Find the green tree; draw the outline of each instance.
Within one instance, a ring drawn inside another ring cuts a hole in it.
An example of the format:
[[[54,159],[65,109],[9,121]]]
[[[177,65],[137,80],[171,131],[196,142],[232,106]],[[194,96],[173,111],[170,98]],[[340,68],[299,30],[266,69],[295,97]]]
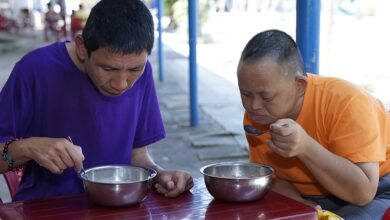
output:
[[[170,23],[168,29],[172,31],[188,31],[188,0],[164,0],[164,14],[170,18]],[[208,16],[210,8],[209,0],[197,0],[198,6],[198,35],[202,35],[202,24],[208,21]]]

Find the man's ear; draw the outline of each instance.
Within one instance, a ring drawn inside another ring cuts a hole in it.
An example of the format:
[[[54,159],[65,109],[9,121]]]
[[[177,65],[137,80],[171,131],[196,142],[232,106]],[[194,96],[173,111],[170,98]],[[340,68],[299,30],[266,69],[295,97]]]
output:
[[[77,58],[80,62],[84,62],[88,57],[88,53],[85,47],[83,39],[81,35],[77,35],[75,39],[76,50],[76,54]]]
[[[295,77],[295,83],[297,87],[299,95],[304,95],[307,85],[307,77],[302,75],[298,75],[296,76]]]

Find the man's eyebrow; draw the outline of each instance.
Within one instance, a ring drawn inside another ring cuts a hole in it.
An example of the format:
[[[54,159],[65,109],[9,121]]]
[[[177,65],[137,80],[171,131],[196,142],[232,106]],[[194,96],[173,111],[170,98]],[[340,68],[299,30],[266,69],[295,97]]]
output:
[[[106,64],[100,63],[102,64],[98,64],[98,66],[105,68],[117,69],[117,68],[108,64]]]
[[[130,69],[139,69],[144,67],[146,65],[143,64],[138,65],[133,67],[127,68]]]
[[[265,96],[270,95],[270,92],[266,91],[255,91],[251,93],[262,95],[260,96]],[[251,92],[248,90],[244,89],[240,89],[240,92]]]

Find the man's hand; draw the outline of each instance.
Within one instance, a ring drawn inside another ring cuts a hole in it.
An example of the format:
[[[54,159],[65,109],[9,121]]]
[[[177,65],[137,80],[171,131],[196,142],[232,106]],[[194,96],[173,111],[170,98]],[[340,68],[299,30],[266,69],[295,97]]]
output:
[[[23,139],[19,140],[20,147],[25,153],[25,157],[33,160],[39,164],[40,166],[44,167],[54,174],[61,174],[65,169],[69,167],[73,167],[78,172],[81,170],[84,157],[80,146],[75,145],[65,138],[44,138],[32,137],[34,138]]]
[[[343,200],[360,206],[365,205],[371,201],[374,197],[378,186],[379,176],[379,162],[354,163],[347,159],[335,154],[324,147],[308,135],[300,125],[291,119],[281,119],[270,125],[270,133],[273,137],[268,142],[269,147],[276,153],[281,156],[286,158],[296,156],[307,168],[318,182],[333,195]]]
[[[270,133],[272,137],[268,144],[273,151],[281,156],[286,158],[293,157],[305,152],[305,148],[306,144],[310,138],[301,126],[292,119],[281,119],[270,125]]]
[[[148,167],[157,171],[157,175],[155,178],[155,187],[158,192],[165,195],[167,197],[175,197],[188,190],[193,187],[193,180],[190,173],[185,171],[179,170],[166,170],[162,168],[155,164],[153,160],[150,156],[148,152],[147,147],[142,147],[133,149],[132,158],[132,164],[137,166]]]
[[[173,171],[169,170],[161,170],[156,177],[156,180],[155,187],[157,191],[167,197],[175,197],[188,190],[192,188],[193,186],[193,180],[190,173],[189,173],[185,171],[177,170]]]

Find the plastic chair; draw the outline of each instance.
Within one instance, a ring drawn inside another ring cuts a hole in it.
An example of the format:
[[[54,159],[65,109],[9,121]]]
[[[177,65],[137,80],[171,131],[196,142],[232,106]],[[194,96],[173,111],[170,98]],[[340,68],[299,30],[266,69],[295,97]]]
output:
[[[383,220],[390,220],[390,206],[385,213],[382,219]]]
[[[19,185],[21,177],[21,173],[15,172],[7,172],[3,174],[5,181],[8,187],[8,188],[11,198],[14,198],[15,195],[19,189]],[[2,202],[1,199],[0,202]]]

